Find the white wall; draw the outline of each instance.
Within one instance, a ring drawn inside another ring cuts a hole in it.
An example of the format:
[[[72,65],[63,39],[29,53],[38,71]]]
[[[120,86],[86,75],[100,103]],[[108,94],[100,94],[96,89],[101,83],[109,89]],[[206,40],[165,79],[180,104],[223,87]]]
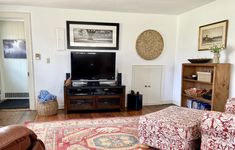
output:
[[[66,72],[70,72],[70,67],[69,50],[63,51],[56,51],[56,35],[55,30],[57,27],[61,27],[65,29],[65,24],[66,20],[77,21],[111,22],[116,22],[120,23],[120,47],[117,53],[117,67],[118,71],[123,73],[123,84],[125,84],[128,92],[129,92],[131,87],[132,65],[164,65],[164,78],[163,82],[164,88],[162,94],[162,101],[167,103],[172,100],[174,64],[174,55],[176,44],[176,31],[177,17],[168,15],[145,14],[125,13],[108,12],[65,9],[47,8],[40,7],[8,6],[0,5],[0,10],[4,11],[27,12],[31,12],[33,47],[33,53],[40,53],[43,58],[39,61],[34,59],[35,85],[36,96],[41,89],[46,89],[58,96],[59,104],[63,106],[63,84]],[[164,38],[165,46],[164,50],[160,57],[152,61],[145,61],[138,56],[135,49],[135,44],[137,36],[146,29],[154,29],[160,32]],[[50,64],[46,64],[46,58],[52,59]]]
[[[24,92],[28,92],[28,88],[27,65],[27,59],[4,58],[3,45],[3,39],[25,39],[24,25],[24,21],[0,21],[0,53],[1,70],[0,70],[2,77],[2,91],[5,93]]]
[[[177,49],[175,55],[175,63],[174,82],[173,99],[175,104],[180,104],[181,86],[181,64],[187,62],[187,58],[208,57],[213,58],[211,51],[198,51],[198,38],[199,26],[228,19],[229,21],[228,35],[227,48],[222,53],[222,62],[232,63],[231,77],[230,88],[230,97],[235,97],[235,65],[234,67],[235,61],[235,15],[234,11],[235,1],[233,0],[218,0],[214,2],[188,12],[183,14],[178,17],[178,22]]]

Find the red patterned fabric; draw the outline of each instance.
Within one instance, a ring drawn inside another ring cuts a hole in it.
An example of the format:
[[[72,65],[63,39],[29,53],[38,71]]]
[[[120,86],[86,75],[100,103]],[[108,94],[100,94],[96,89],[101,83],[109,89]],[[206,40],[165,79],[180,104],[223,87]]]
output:
[[[235,98],[232,98],[228,99],[228,100],[225,107],[225,113],[228,113],[235,114]]]
[[[109,118],[89,119],[79,119],[60,121],[27,123],[26,126],[31,129],[37,134],[38,138],[42,140],[46,146],[46,150],[112,150],[142,150],[151,149],[150,147],[143,145],[139,144],[138,137],[138,133],[137,129],[138,125],[139,117],[117,117],[113,118]]]
[[[201,124],[202,140],[201,146],[201,150],[234,150],[235,148],[235,115],[222,113],[218,112],[208,112],[204,114]]]
[[[145,115],[140,117],[138,129],[139,134],[138,135],[140,143],[146,144],[153,147],[165,150],[189,150],[196,149],[200,144],[200,122],[205,111],[198,110],[180,107],[172,106],[157,112]]]

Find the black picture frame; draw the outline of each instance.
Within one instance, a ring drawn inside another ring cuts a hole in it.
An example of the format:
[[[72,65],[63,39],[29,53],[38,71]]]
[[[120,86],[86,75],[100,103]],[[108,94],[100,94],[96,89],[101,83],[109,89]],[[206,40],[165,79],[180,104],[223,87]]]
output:
[[[67,48],[70,49],[86,49],[105,50],[118,50],[119,48],[119,23],[96,22],[94,22],[74,21],[66,21],[67,42]]]

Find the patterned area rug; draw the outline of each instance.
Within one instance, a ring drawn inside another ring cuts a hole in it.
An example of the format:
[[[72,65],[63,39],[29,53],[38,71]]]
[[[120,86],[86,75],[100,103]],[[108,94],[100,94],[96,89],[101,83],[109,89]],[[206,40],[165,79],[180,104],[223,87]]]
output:
[[[26,126],[34,131],[38,136],[45,144],[47,150],[93,150],[97,149],[104,150],[142,150],[151,149],[146,146],[139,144],[137,136],[138,132],[137,130],[139,117],[121,117],[119,118],[113,118],[91,119],[80,119],[76,120],[56,121],[51,122],[31,123],[26,123]]]

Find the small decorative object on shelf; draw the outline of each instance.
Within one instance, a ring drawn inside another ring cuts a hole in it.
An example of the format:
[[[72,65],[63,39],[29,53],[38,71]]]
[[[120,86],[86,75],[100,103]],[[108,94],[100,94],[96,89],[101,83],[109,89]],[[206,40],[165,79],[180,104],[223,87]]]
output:
[[[214,52],[213,63],[220,63],[220,52],[224,49],[224,45],[213,45],[210,49],[213,54]]]
[[[189,62],[194,63],[207,63],[212,60],[209,58],[198,58],[196,59],[188,59]]]
[[[187,107],[190,108],[204,110],[210,110],[211,109],[211,105],[207,103],[199,102],[197,100],[193,99],[187,99]]]
[[[190,89],[186,89],[185,92],[187,95],[194,97],[199,97],[208,92],[206,89],[205,89],[191,88]]]
[[[211,83],[212,81],[212,73],[210,72],[206,72],[202,71],[204,72],[197,72],[197,76],[198,76],[197,80],[199,81]]]
[[[212,90],[210,90],[206,93],[202,95],[204,96],[201,96],[205,99],[210,100],[212,99]]]
[[[65,81],[64,85],[67,86],[72,86],[72,82],[71,78],[69,78],[66,80]]]
[[[195,74],[193,74],[192,77],[194,80],[197,80],[197,75]]]

